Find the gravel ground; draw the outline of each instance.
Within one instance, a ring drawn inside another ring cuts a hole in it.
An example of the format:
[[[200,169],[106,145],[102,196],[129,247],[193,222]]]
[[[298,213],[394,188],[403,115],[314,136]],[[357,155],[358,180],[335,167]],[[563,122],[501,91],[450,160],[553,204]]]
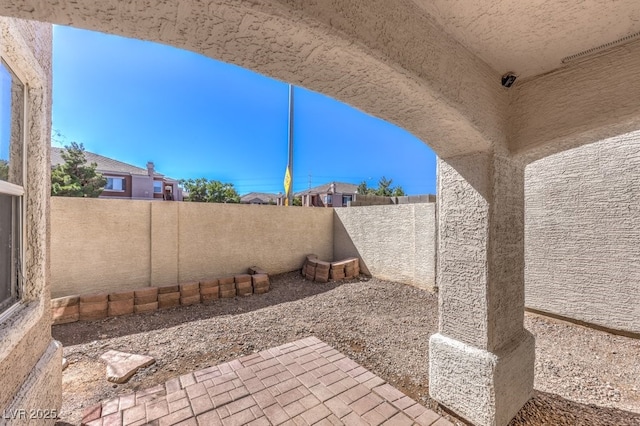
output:
[[[312,335],[331,345],[426,406],[446,415],[428,396],[428,337],[437,330],[437,295],[406,285],[374,279],[365,279],[339,283],[319,284],[305,281],[296,273],[272,277],[272,290],[264,295],[220,300],[207,304],[176,308],[146,314],[53,326],[53,336],[64,344],[64,353],[70,363],[63,375],[63,404],[60,424],[79,424],[83,408],[108,398],[153,386],[178,375]],[[510,424],[516,425],[640,425],[640,341],[618,336],[527,313],[524,324],[536,337],[535,395]],[[115,385],[105,380],[105,366],[98,360],[100,355],[110,349],[152,355],[157,364],[140,371],[127,384]],[[457,424],[464,424],[450,417]]]

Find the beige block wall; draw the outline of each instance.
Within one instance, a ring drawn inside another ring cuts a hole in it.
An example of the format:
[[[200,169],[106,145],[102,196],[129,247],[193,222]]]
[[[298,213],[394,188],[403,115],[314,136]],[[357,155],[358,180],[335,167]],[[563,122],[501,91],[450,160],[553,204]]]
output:
[[[410,284],[428,290],[433,290],[435,286],[435,203],[418,204],[367,206],[335,209],[334,228],[334,258],[339,259],[352,256],[361,258],[361,269],[378,278]]]
[[[333,258],[333,214],[331,209],[293,208],[265,205],[217,205],[193,203],[179,203],[180,224],[179,239],[179,281],[186,281],[246,271],[247,266],[257,265],[267,270],[270,274],[286,272],[300,268],[306,255],[313,252],[321,258]]]
[[[51,269],[52,297],[61,297],[66,295],[107,292],[137,288],[149,285],[151,261],[151,203],[144,201],[91,199],[59,197],[51,197]]]
[[[333,258],[333,214],[331,209],[289,208],[273,206],[166,202],[52,197],[51,279],[53,298],[67,295],[117,291],[153,285],[157,286],[243,272],[250,266],[257,265],[274,274],[291,271],[301,267],[305,255],[313,252],[326,259]]]
[[[617,330],[640,333],[640,131],[631,133],[551,156],[531,164],[526,168],[526,246],[525,257],[526,307]]]

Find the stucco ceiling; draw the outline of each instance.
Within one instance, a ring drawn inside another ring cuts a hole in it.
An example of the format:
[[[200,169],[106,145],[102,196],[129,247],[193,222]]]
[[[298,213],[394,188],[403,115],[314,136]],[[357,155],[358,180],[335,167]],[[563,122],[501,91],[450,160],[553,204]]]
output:
[[[500,73],[512,71],[521,77],[531,77],[561,67],[563,58],[612,42],[640,31],[640,0],[529,0],[525,1],[469,0],[412,0],[434,18],[439,25],[452,36]]]

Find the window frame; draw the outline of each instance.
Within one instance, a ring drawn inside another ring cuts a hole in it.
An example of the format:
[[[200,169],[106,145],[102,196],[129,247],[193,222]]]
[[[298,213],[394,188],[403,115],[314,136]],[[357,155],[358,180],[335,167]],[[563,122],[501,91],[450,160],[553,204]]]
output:
[[[324,204],[328,206],[329,204],[333,205],[333,195],[331,194],[326,194],[324,198]]]
[[[153,183],[153,193],[156,194],[163,194],[164,188],[164,182],[159,180],[154,180]],[[159,184],[159,187],[156,187],[156,184]],[[159,189],[157,192],[156,189]]]
[[[103,175],[103,177],[107,179],[107,183],[103,191],[114,192],[122,192],[122,193],[126,192],[126,177],[122,176]],[[108,189],[107,187],[108,183],[108,179],[118,179],[122,181],[124,185],[120,185],[125,188],[123,189]]]
[[[22,86],[22,121],[21,126],[22,132],[19,142],[22,146],[21,153],[21,174],[22,185],[0,180],[0,194],[15,198],[16,202],[12,207],[12,223],[11,227],[12,237],[17,240],[18,250],[12,251],[11,270],[11,297],[4,302],[11,302],[3,309],[0,301],[0,322],[3,322],[22,306],[26,274],[26,243],[25,239],[28,234],[26,229],[27,217],[27,166],[28,126],[30,121],[29,100],[29,85],[24,77],[6,56],[0,53],[0,65],[4,66]],[[8,149],[11,150],[11,141]],[[13,258],[18,255],[18,259]]]

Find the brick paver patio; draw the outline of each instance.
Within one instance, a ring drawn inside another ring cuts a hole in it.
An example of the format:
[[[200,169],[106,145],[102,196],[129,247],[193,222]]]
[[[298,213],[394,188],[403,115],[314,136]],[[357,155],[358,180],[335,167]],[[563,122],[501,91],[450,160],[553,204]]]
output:
[[[445,426],[451,423],[418,403],[355,362],[315,337],[310,337],[169,380],[163,385],[105,401],[85,411],[82,423],[90,426],[125,425],[198,425],[202,426],[231,425],[421,425]]]

